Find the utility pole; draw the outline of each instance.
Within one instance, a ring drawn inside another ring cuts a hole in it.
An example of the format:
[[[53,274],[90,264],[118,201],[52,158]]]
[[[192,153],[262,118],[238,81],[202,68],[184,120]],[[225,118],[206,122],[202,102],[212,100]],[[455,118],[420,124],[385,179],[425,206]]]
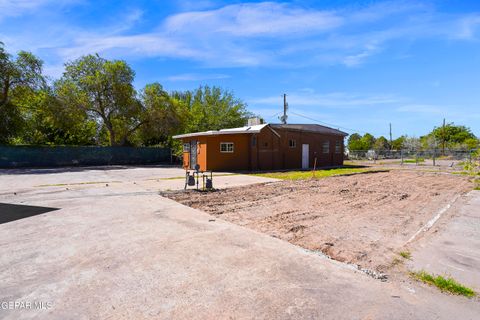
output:
[[[442,134],[442,154],[444,157],[445,153],[445,118],[443,119]]]
[[[288,118],[287,114],[288,104],[286,100],[286,96],[288,95],[284,94],[283,93],[284,106],[284,110],[283,115],[280,119],[282,123],[283,124],[287,124],[287,118]]]
[[[391,123],[389,123],[389,127],[390,131],[389,129],[390,141],[390,150],[392,150],[392,127]]]

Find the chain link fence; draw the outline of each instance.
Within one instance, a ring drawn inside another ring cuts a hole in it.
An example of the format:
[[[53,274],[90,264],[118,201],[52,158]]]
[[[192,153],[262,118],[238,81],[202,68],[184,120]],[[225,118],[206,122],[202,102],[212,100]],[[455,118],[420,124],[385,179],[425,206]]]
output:
[[[391,160],[395,162],[400,161],[401,164],[406,163],[423,163],[428,159],[434,165],[444,162],[452,161],[455,162],[464,162],[471,161],[475,154],[476,150],[446,150],[444,151],[440,149],[420,149],[418,150],[362,150],[348,151],[346,155],[346,159],[351,160],[369,160],[373,161],[382,160]]]

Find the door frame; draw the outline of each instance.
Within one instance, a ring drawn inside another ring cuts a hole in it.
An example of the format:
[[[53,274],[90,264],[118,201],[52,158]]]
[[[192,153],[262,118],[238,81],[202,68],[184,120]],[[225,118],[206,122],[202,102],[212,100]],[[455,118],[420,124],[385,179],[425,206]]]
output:
[[[198,150],[197,140],[191,140],[190,143],[190,148],[189,159],[190,169],[195,169],[196,164],[198,163]],[[195,154],[194,155],[194,156],[191,155]],[[193,161],[194,160],[196,161]]]
[[[302,144],[302,169],[308,169],[309,167],[309,144]]]

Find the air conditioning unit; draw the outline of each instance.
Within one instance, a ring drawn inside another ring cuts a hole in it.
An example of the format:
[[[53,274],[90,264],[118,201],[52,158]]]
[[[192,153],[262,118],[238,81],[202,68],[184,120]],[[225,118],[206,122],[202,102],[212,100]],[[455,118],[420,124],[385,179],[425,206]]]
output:
[[[258,125],[262,124],[262,119],[258,117],[253,117],[255,118],[249,118],[247,122],[247,126],[251,126]]]

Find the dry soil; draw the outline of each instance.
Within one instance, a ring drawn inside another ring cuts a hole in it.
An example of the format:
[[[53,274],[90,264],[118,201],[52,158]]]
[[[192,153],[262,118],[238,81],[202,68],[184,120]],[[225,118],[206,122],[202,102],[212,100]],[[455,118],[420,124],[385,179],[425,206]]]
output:
[[[201,210],[229,221],[285,240],[310,250],[319,250],[337,260],[354,264],[381,272],[385,272],[392,261],[411,236],[440,210],[451,202],[456,196],[472,189],[472,184],[466,177],[448,174],[395,170],[388,172],[333,177],[315,180],[280,181],[227,189],[207,193],[191,191],[181,192],[172,192],[161,194],[181,203]]]

